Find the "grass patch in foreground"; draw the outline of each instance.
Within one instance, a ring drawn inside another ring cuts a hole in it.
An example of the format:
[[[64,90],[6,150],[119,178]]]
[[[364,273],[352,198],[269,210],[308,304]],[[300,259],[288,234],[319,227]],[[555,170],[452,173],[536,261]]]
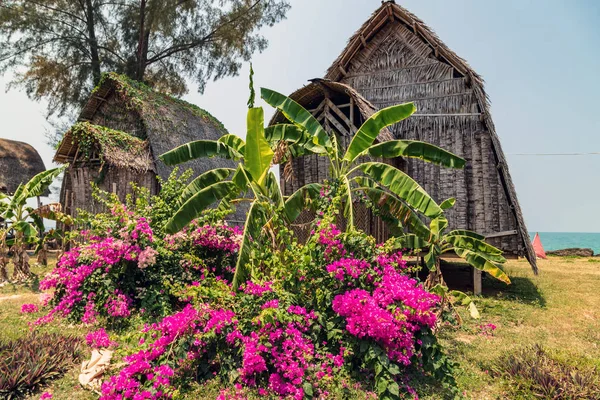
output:
[[[493,374],[514,383],[511,388],[514,398],[524,395],[532,394],[537,397],[551,399],[600,399],[600,378],[598,369],[593,367],[579,367],[571,365],[566,361],[555,358],[540,346],[527,347],[501,357],[497,361],[493,369]]]
[[[469,399],[477,400],[496,399],[539,399],[534,389],[508,376],[494,376],[495,368],[504,357],[517,354],[525,348],[540,345],[556,361],[583,371],[600,367],[600,294],[600,263],[589,262],[587,258],[572,259],[554,258],[538,261],[540,274],[536,277],[527,263],[520,260],[510,260],[506,267],[513,284],[508,286],[485,277],[484,282],[484,294],[476,298],[477,305],[481,313],[481,320],[471,320],[466,309],[461,309],[461,314],[465,322],[460,328],[443,328],[440,334],[451,358],[460,364],[456,376],[460,390]],[[0,299],[12,296],[19,296],[0,301],[0,336],[14,338],[25,335],[29,330],[26,324],[40,315],[21,315],[20,310],[22,303],[37,303],[38,295],[32,287],[15,285],[11,290],[5,286],[0,291]],[[48,390],[54,394],[54,400],[80,399],[85,400],[97,399],[96,395],[80,388],[77,382],[78,366],[42,390]],[[191,391],[183,396],[184,399],[213,398],[219,392],[218,382],[213,382],[203,385],[194,384]],[[88,331],[78,327],[52,324],[41,331],[68,333],[83,335]],[[421,399],[440,399],[439,392],[432,388],[430,393],[422,395]],[[486,335],[480,326],[494,324],[497,328],[492,335]],[[40,278],[51,268],[33,268]],[[30,399],[39,399],[39,392]],[[84,351],[83,359],[90,356]],[[470,278],[467,273],[461,280]]]

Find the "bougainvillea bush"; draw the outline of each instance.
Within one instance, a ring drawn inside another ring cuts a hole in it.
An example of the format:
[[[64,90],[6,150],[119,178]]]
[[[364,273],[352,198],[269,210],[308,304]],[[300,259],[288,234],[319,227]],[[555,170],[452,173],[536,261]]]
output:
[[[81,244],[73,247],[60,258],[55,269],[40,282],[40,289],[52,292],[53,296],[46,300],[49,311],[35,323],[44,324],[58,317],[86,324],[107,322],[113,325],[125,322],[134,314],[142,315],[148,319],[163,317],[179,309],[181,305],[176,292],[181,288],[198,281],[208,273],[219,274],[230,278],[241,236],[239,229],[217,221],[222,215],[215,211],[210,212],[176,235],[165,235],[162,230],[165,220],[162,216],[167,214],[174,201],[172,193],[182,190],[186,177],[178,178],[173,175],[164,185],[160,196],[150,197],[144,189],[135,188],[136,200],[123,204],[113,195],[97,193],[98,200],[103,201],[108,210],[91,218],[88,223],[89,229],[81,232]]]
[[[354,397],[351,386],[358,384],[365,396],[388,399],[413,398],[416,394],[411,385],[414,377],[430,376],[453,392],[452,363],[445,357],[432,331],[436,324],[439,297],[425,290],[398,250],[387,244],[376,244],[373,238],[358,231],[342,232],[335,226],[336,217],[332,201],[320,211],[307,244],[297,243],[292,232],[274,209],[269,226],[260,237],[252,238],[251,277],[238,291],[232,289],[235,256],[240,244],[240,230],[220,222],[220,212],[212,211],[175,235],[164,235],[160,215],[168,215],[168,203],[154,200],[123,203],[111,202],[109,212],[95,218],[83,244],[64,254],[55,270],[41,282],[41,287],[54,293],[49,305],[49,312],[38,324],[62,316],[78,323],[102,325],[108,328],[90,327],[86,340],[89,346],[116,348],[118,360],[101,386],[101,399],[149,399],[178,398],[196,383],[220,382],[222,389],[218,399],[240,399],[254,396],[291,399]],[[130,326],[122,342],[112,330],[118,321],[130,321],[134,315],[142,316],[143,327]]]
[[[226,384],[218,399],[243,399],[251,394],[271,398],[328,398],[349,379],[362,383],[364,390],[379,398],[400,398],[414,395],[408,376],[430,375],[452,386],[451,363],[443,356],[432,332],[436,319],[437,296],[428,292],[412,277],[402,254],[374,244],[373,239],[359,232],[344,234],[326,218],[318,222],[308,243],[303,246],[294,242],[292,233],[281,226],[275,232],[276,245],[256,242],[253,254],[254,276],[237,293],[232,290],[226,271],[210,270],[197,281],[189,284],[180,297],[190,300],[181,310],[142,329],[138,347],[123,357],[125,366],[103,383],[101,399],[144,399],[177,398],[189,383],[218,379]],[[266,235],[271,242],[274,235]]]

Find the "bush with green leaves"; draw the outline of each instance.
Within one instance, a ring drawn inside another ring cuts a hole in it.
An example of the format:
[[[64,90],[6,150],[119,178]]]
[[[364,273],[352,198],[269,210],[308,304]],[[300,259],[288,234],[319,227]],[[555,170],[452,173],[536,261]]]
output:
[[[298,244],[283,218],[281,209],[270,208],[270,228],[254,238],[249,247],[250,277],[238,290],[232,290],[232,280],[222,272],[208,272],[198,282],[190,284],[179,293],[179,297],[188,301],[178,312],[141,330],[139,345],[124,357],[125,366],[103,384],[101,399],[133,398],[144,393],[145,398],[171,397],[183,393],[191,382],[204,382],[216,379],[225,384],[218,399],[239,398],[255,395],[277,398],[330,398],[329,393],[338,393],[344,382],[356,382],[367,392],[372,391],[381,399],[399,399],[410,395],[412,376],[431,376],[444,386],[447,394],[454,395],[453,365],[441,350],[433,332],[437,319],[436,308],[439,297],[426,291],[398,252],[387,253],[388,246],[378,246],[372,237],[356,231],[342,233],[332,222],[336,200],[323,199],[324,212],[314,226],[314,230],[306,246]]]
[[[175,171],[168,180],[162,183],[163,189],[158,195],[152,197],[146,189],[134,187],[134,193],[123,205],[115,195],[95,190],[94,196],[106,206],[107,212],[87,217],[87,229],[81,232],[83,242],[67,251],[57,263],[57,267],[40,282],[41,290],[53,290],[48,313],[39,319],[38,323],[46,323],[57,317],[65,317],[72,321],[93,324],[104,322],[121,325],[125,324],[131,315],[141,313],[146,320],[165,316],[179,308],[180,301],[176,293],[178,288],[195,282],[210,271],[232,278],[241,236],[240,228],[227,226],[223,221],[224,213],[215,210],[207,211],[184,230],[174,235],[166,235],[163,230],[169,215],[178,205],[175,199],[179,197],[190,174],[186,173],[178,178]],[[85,222],[85,215],[79,222]]]

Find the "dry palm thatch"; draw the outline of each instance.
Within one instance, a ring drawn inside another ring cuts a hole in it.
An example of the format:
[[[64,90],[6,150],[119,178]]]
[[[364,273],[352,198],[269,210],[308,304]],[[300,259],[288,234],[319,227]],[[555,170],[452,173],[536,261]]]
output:
[[[379,108],[408,101],[414,101],[417,107],[417,114],[391,128],[394,137],[424,140],[448,149],[468,160],[464,171],[450,171],[415,161],[407,161],[406,171],[418,181],[438,200],[457,197],[457,207],[449,213],[451,227],[472,229],[486,235],[491,243],[503,249],[508,256],[525,255],[537,274],[535,257],[503,151],[491,117],[489,100],[484,90],[483,79],[460,57],[446,46],[424,22],[404,8],[388,0],[377,10],[350,39],[345,48],[326,73],[327,79],[348,84]]]
[[[5,139],[0,139],[0,191],[12,195],[19,185],[27,182],[34,176],[42,172],[46,169],[40,156],[36,150],[30,145],[22,142]]]

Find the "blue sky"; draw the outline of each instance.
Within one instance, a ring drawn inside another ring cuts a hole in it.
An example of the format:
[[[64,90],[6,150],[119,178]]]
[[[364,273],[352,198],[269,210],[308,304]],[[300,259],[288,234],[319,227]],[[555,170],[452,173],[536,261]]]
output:
[[[600,155],[575,157],[536,157],[515,155],[519,153],[571,153],[600,152],[600,76],[600,2],[592,0],[511,0],[499,1],[453,0],[397,0],[435,30],[446,44],[472,65],[486,79],[486,89],[491,98],[493,115],[528,227],[533,231],[600,232],[600,181]],[[270,41],[269,49],[254,57],[255,83],[288,94],[305,84],[308,79],[320,77],[344,47],[348,38],[380,4],[380,0],[291,0],[292,7],[287,20],[263,32]],[[0,94],[1,136],[29,142],[38,149],[49,167],[53,152],[45,143],[44,105],[29,101],[23,93],[13,91]],[[243,135],[247,94],[247,67],[240,77],[209,83],[203,96],[192,88],[185,99],[208,110],[223,122],[231,132]],[[7,80],[0,78],[3,87]]]

